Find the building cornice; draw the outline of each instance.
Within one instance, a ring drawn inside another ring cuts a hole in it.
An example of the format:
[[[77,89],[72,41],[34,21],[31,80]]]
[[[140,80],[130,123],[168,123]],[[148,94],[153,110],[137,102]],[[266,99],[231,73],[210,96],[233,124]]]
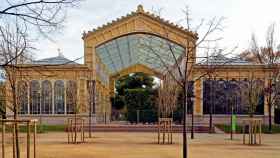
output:
[[[147,17],[153,20],[163,24],[182,33],[187,35],[190,36],[196,40],[198,39],[198,34],[187,29],[174,23],[164,19],[154,14],[144,10],[142,5],[138,5],[137,10],[130,13],[125,16],[120,17],[122,18],[116,18],[118,19],[114,20],[92,30],[93,31],[88,31],[83,33],[82,38],[84,40],[88,37],[100,32],[104,31],[106,29],[118,24],[127,20],[134,17],[141,16]]]

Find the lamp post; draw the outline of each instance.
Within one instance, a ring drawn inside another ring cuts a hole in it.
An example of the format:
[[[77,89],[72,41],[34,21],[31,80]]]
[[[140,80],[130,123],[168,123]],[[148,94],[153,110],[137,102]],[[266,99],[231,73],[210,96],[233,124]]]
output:
[[[192,106],[191,112],[192,116],[191,121],[191,139],[194,139],[194,95],[191,95],[190,98],[191,108]]]

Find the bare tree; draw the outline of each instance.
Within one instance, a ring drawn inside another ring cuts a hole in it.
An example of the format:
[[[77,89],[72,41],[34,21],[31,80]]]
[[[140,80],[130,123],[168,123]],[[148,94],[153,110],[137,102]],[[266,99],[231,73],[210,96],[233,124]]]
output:
[[[47,34],[61,28],[62,24],[65,19],[66,13],[67,8],[77,6],[81,0],[4,0],[1,2],[0,13],[0,21],[7,20],[17,18],[19,23],[23,23],[27,25],[29,30],[30,31],[35,32],[34,28],[41,33],[47,36]]]
[[[269,121],[269,131],[272,132],[272,108],[276,106],[276,103],[279,97],[279,90],[276,85],[278,84],[280,75],[279,67],[280,57],[280,45],[276,40],[276,33],[275,29],[276,25],[273,23],[268,27],[265,38],[266,43],[265,46],[259,46],[257,42],[257,40],[254,34],[253,33],[249,49],[241,54],[241,56],[245,59],[254,63],[259,64],[266,66],[266,67],[269,72],[268,77],[268,83],[265,87],[265,91],[266,99],[268,105]]]
[[[10,90],[11,93],[5,98],[10,98],[10,102],[7,102],[6,106],[12,111],[13,111],[13,117],[14,119],[18,119],[18,113],[19,105],[17,93],[17,81],[19,78],[18,72],[17,71],[18,69],[16,65],[20,64],[23,60],[25,58],[25,54],[27,54],[31,47],[28,44],[27,37],[24,31],[21,30],[19,25],[17,24],[16,23],[16,27],[12,27],[8,24],[4,26],[6,27],[0,26],[0,55],[1,59],[5,64],[6,65],[2,67],[4,71],[2,71],[2,77],[4,77],[7,81],[8,85],[7,89],[11,89]],[[16,157],[20,157],[19,144],[18,135],[19,131],[17,124],[16,125]]]
[[[20,29],[25,32],[26,36],[28,35],[28,38],[31,39],[30,37],[38,38],[40,34],[50,39],[49,34],[61,29],[66,16],[66,12],[69,7],[73,7],[78,5],[81,0],[2,0],[0,8],[0,25],[2,28],[6,26],[4,25],[13,21],[13,25],[17,24]],[[18,54],[8,61],[4,62],[0,62],[0,67],[8,65],[10,62],[22,54]]]
[[[177,100],[178,86],[176,82],[171,78],[168,76],[167,75],[164,79],[163,84],[161,84],[158,90],[158,110],[159,108],[158,116],[164,118],[172,116],[173,112],[176,107]]]
[[[204,75],[210,83],[210,87],[209,88],[210,92],[209,93],[210,95],[209,100],[210,104],[209,119],[209,133],[212,133],[213,131],[213,121],[214,105],[216,101],[217,96],[216,96],[215,92],[217,84],[217,73],[218,68],[224,65],[231,64],[235,62],[235,61],[239,59],[239,57],[235,57],[227,58],[226,55],[232,55],[232,53],[236,48],[235,46],[232,50],[219,49],[215,47],[211,49],[205,49],[206,58],[200,63],[203,67],[205,71]],[[227,53],[224,52],[228,51],[227,52]]]
[[[71,107],[71,110],[69,111],[73,111],[74,115],[74,140],[75,144],[77,141],[78,119],[78,114],[80,110],[80,106],[77,105],[77,86],[76,82],[72,81],[68,81],[67,83],[66,94],[67,99],[68,97],[67,103],[67,107]]]
[[[142,44],[142,48],[147,50],[153,55],[148,57],[151,59],[154,59],[154,61],[158,61],[158,65],[163,69],[163,73],[167,76],[173,79],[174,81],[183,92],[183,158],[185,158],[188,156],[187,143],[187,106],[188,108],[187,101],[188,103],[189,86],[190,82],[198,80],[202,77],[206,76],[209,72],[197,77],[193,80],[192,71],[198,57],[195,55],[195,51],[199,49],[205,49],[212,50],[217,48],[211,47],[216,43],[222,39],[216,35],[220,32],[224,30],[222,24],[225,18],[213,18],[208,21],[202,20],[197,26],[193,27],[191,24],[190,12],[188,6],[184,11],[185,17],[179,22],[186,21],[186,28],[190,31],[199,32],[204,29],[201,38],[195,41],[186,40],[184,53],[179,56],[176,50],[178,50],[177,46],[169,42],[165,41],[161,41],[158,47],[165,49],[164,54],[162,54],[163,52],[158,50],[156,46],[152,44],[154,40],[152,36],[149,41],[149,38],[146,43]],[[166,39],[170,39],[170,34],[165,26],[161,26],[165,30],[164,34]],[[169,60],[165,60],[167,56]]]
[[[88,122],[89,130],[89,136],[91,139],[92,135],[92,115],[95,111],[96,99],[96,84],[94,80],[89,80],[87,83],[87,87],[88,93],[89,95],[87,99],[88,99],[89,107],[89,118]]]
[[[244,103],[247,104],[248,108],[248,112],[250,117],[254,117],[255,112],[256,114],[256,109],[260,101],[260,99],[264,92],[264,83],[260,80],[256,79],[256,78],[253,71],[250,75],[249,79],[246,81],[242,81],[245,83],[240,85],[241,93],[242,100],[246,102]]]
[[[65,12],[68,7],[71,7],[79,2],[79,0],[54,0],[50,1],[46,0],[6,0],[3,2],[1,2],[0,13],[0,61],[1,75],[7,82],[7,90],[10,92],[6,98],[10,99],[6,107],[10,109],[13,113],[13,118],[18,120],[19,107],[20,99],[20,93],[17,93],[18,88],[17,85],[17,81],[23,79],[24,77],[19,70],[21,69],[20,64],[24,64],[29,61],[31,56],[30,53],[32,49],[31,44],[30,37],[35,34],[36,35],[43,34],[46,38],[49,32],[50,33],[55,31],[61,28],[63,20],[65,19]],[[19,137],[19,129],[16,123],[15,139],[16,137],[16,158],[20,158]],[[38,33],[34,33],[35,29],[36,29]]]
[[[6,91],[4,82],[0,81],[0,115],[2,119],[5,119],[6,117],[6,110],[5,108],[6,106],[5,103],[6,105],[5,101],[5,97]]]

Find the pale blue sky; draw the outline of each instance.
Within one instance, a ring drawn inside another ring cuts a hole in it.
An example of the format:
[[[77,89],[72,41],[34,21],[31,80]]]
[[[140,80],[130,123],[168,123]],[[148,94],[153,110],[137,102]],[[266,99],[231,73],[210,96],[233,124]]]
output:
[[[81,35],[84,30],[90,30],[105,23],[109,22],[130,12],[136,10],[138,4],[142,4],[145,10],[151,11],[153,8],[156,9],[162,8],[162,17],[173,22],[176,22],[183,18],[182,8],[183,10],[186,4],[190,7],[193,23],[197,23],[201,18],[210,19],[213,17],[226,17],[226,21],[224,23],[225,29],[223,35],[223,40],[218,44],[222,47],[231,48],[238,46],[237,52],[248,48],[251,35],[254,31],[261,44],[263,43],[266,30],[269,25],[274,22],[277,24],[277,29],[280,28],[280,17],[278,11],[280,4],[280,0],[191,0],[113,0],[84,0],[79,8],[69,10],[67,20],[65,24],[65,28],[58,34],[52,36],[55,41],[41,40],[37,45],[38,50],[35,54],[37,59],[54,56],[58,54],[56,49],[60,48],[64,55],[72,60],[83,55],[83,42],[81,38]]]

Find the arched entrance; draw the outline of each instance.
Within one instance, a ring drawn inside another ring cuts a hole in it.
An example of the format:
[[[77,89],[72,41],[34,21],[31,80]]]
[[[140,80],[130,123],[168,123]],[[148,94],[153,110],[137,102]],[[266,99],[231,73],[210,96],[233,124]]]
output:
[[[96,47],[95,51],[97,60],[96,65],[97,80],[101,80],[98,83],[105,85],[100,88],[102,91],[100,92],[101,96],[100,102],[107,108],[102,110],[101,114],[106,115],[105,121],[108,117],[111,109],[107,102],[104,105],[104,100],[107,100],[109,96],[113,96],[114,92],[115,82],[119,77],[132,73],[137,72],[141,72],[161,78],[168,73],[168,69],[170,69],[175,64],[178,59],[183,57],[185,52],[185,48],[175,43],[163,38],[153,35],[149,34],[137,33],[122,36],[118,38],[113,39]],[[174,57],[172,55],[174,55],[176,59],[175,61]],[[109,83],[107,82],[109,77]],[[108,96],[108,91],[110,95]]]
[[[135,72],[142,72],[156,76],[160,78],[165,75],[170,71],[176,62],[170,51],[174,52],[175,58],[182,64],[184,60],[179,60],[185,56],[186,44],[195,43],[197,35],[151,14],[143,10],[142,6],[138,6],[137,11],[127,15],[127,16],[107,24],[100,28],[83,34],[85,50],[85,63],[92,71],[92,80],[96,80],[96,94],[95,98],[96,102],[95,107],[95,114],[98,121],[108,121],[111,110],[109,99],[114,93],[114,81],[123,75]],[[196,56],[194,52],[192,56]]]

